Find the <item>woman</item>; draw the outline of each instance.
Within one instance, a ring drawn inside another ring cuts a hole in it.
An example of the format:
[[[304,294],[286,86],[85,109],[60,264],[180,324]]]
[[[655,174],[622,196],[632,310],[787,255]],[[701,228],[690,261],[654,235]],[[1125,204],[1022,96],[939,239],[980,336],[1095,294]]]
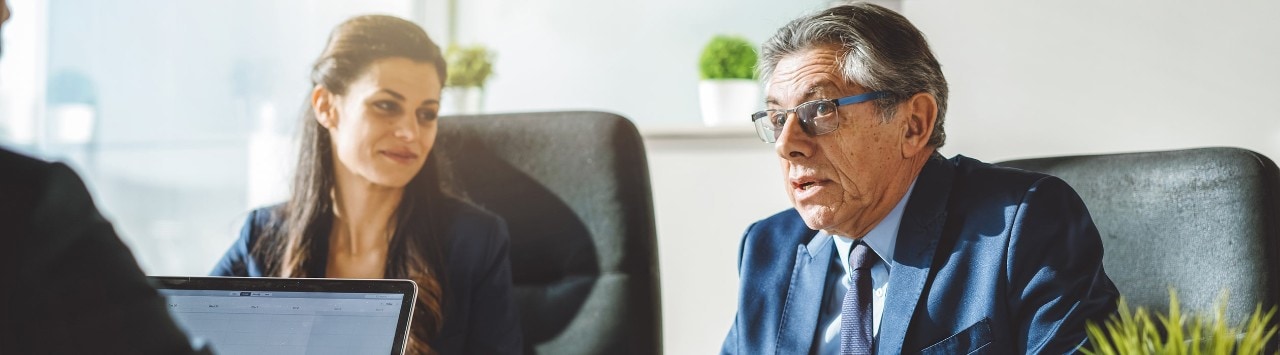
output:
[[[405,278],[417,281],[419,292],[408,347],[410,354],[520,353],[520,329],[512,299],[507,230],[502,220],[448,194],[441,181],[438,158],[429,158],[435,140],[441,91],[447,71],[440,50],[420,27],[408,21],[390,16],[360,16],[344,22],[332,32],[327,46],[313,66],[310,105],[303,115],[300,157],[287,203],[251,211],[239,238],[215,268],[214,276],[247,276],[363,278]]]

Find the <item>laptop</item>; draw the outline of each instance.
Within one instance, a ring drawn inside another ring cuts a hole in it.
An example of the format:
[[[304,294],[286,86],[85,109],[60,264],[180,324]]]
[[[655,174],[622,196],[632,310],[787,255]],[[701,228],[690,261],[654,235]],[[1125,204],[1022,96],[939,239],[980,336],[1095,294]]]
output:
[[[169,312],[194,343],[211,347],[214,353],[228,355],[284,354],[353,354],[400,355],[404,352],[417,292],[416,284],[410,280],[383,280],[219,277],[149,277],[152,283],[166,299]]]

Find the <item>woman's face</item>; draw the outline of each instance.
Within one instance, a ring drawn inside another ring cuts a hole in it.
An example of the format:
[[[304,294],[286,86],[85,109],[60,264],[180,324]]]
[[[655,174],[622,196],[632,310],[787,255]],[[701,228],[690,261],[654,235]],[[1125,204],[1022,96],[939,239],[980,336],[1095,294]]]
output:
[[[441,82],[434,65],[399,57],[376,60],[359,76],[348,85],[346,95],[335,95],[318,85],[313,94],[312,103],[318,120],[330,133],[336,172],[340,175],[353,176],[358,180],[385,187],[402,188],[419,172],[432,148],[436,137],[438,112],[440,108]]]

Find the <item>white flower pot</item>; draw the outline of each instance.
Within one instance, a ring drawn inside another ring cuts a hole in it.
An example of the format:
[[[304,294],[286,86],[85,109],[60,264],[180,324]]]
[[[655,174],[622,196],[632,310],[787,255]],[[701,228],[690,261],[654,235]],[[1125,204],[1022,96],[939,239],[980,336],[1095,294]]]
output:
[[[445,87],[442,93],[442,98],[441,115],[466,115],[479,114],[483,113],[483,99],[484,93],[483,88],[477,87]]]
[[[722,79],[718,80],[702,80],[699,84],[699,90],[703,122],[708,126],[721,126],[750,125],[750,115],[761,108],[760,95],[760,88],[756,80],[746,79]]]

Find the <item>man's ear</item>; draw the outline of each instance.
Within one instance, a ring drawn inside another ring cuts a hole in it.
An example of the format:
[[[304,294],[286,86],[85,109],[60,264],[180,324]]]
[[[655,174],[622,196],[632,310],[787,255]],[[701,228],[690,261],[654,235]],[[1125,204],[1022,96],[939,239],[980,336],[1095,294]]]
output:
[[[313,111],[313,115],[319,124],[328,129],[332,129],[337,127],[338,121],[336,98],[334,94],[322,85],[316,85],[313,89],[311,97],[311,106]]]
[[[928,145],[931,138],[937,118],[938,108],[937,103],[932,94],[922,92],[914,95],[899,107],[899,116],[906,120],[904,130],[902,150],[903,158],[910,159],[916,157],[922,152],[931,149]]]

